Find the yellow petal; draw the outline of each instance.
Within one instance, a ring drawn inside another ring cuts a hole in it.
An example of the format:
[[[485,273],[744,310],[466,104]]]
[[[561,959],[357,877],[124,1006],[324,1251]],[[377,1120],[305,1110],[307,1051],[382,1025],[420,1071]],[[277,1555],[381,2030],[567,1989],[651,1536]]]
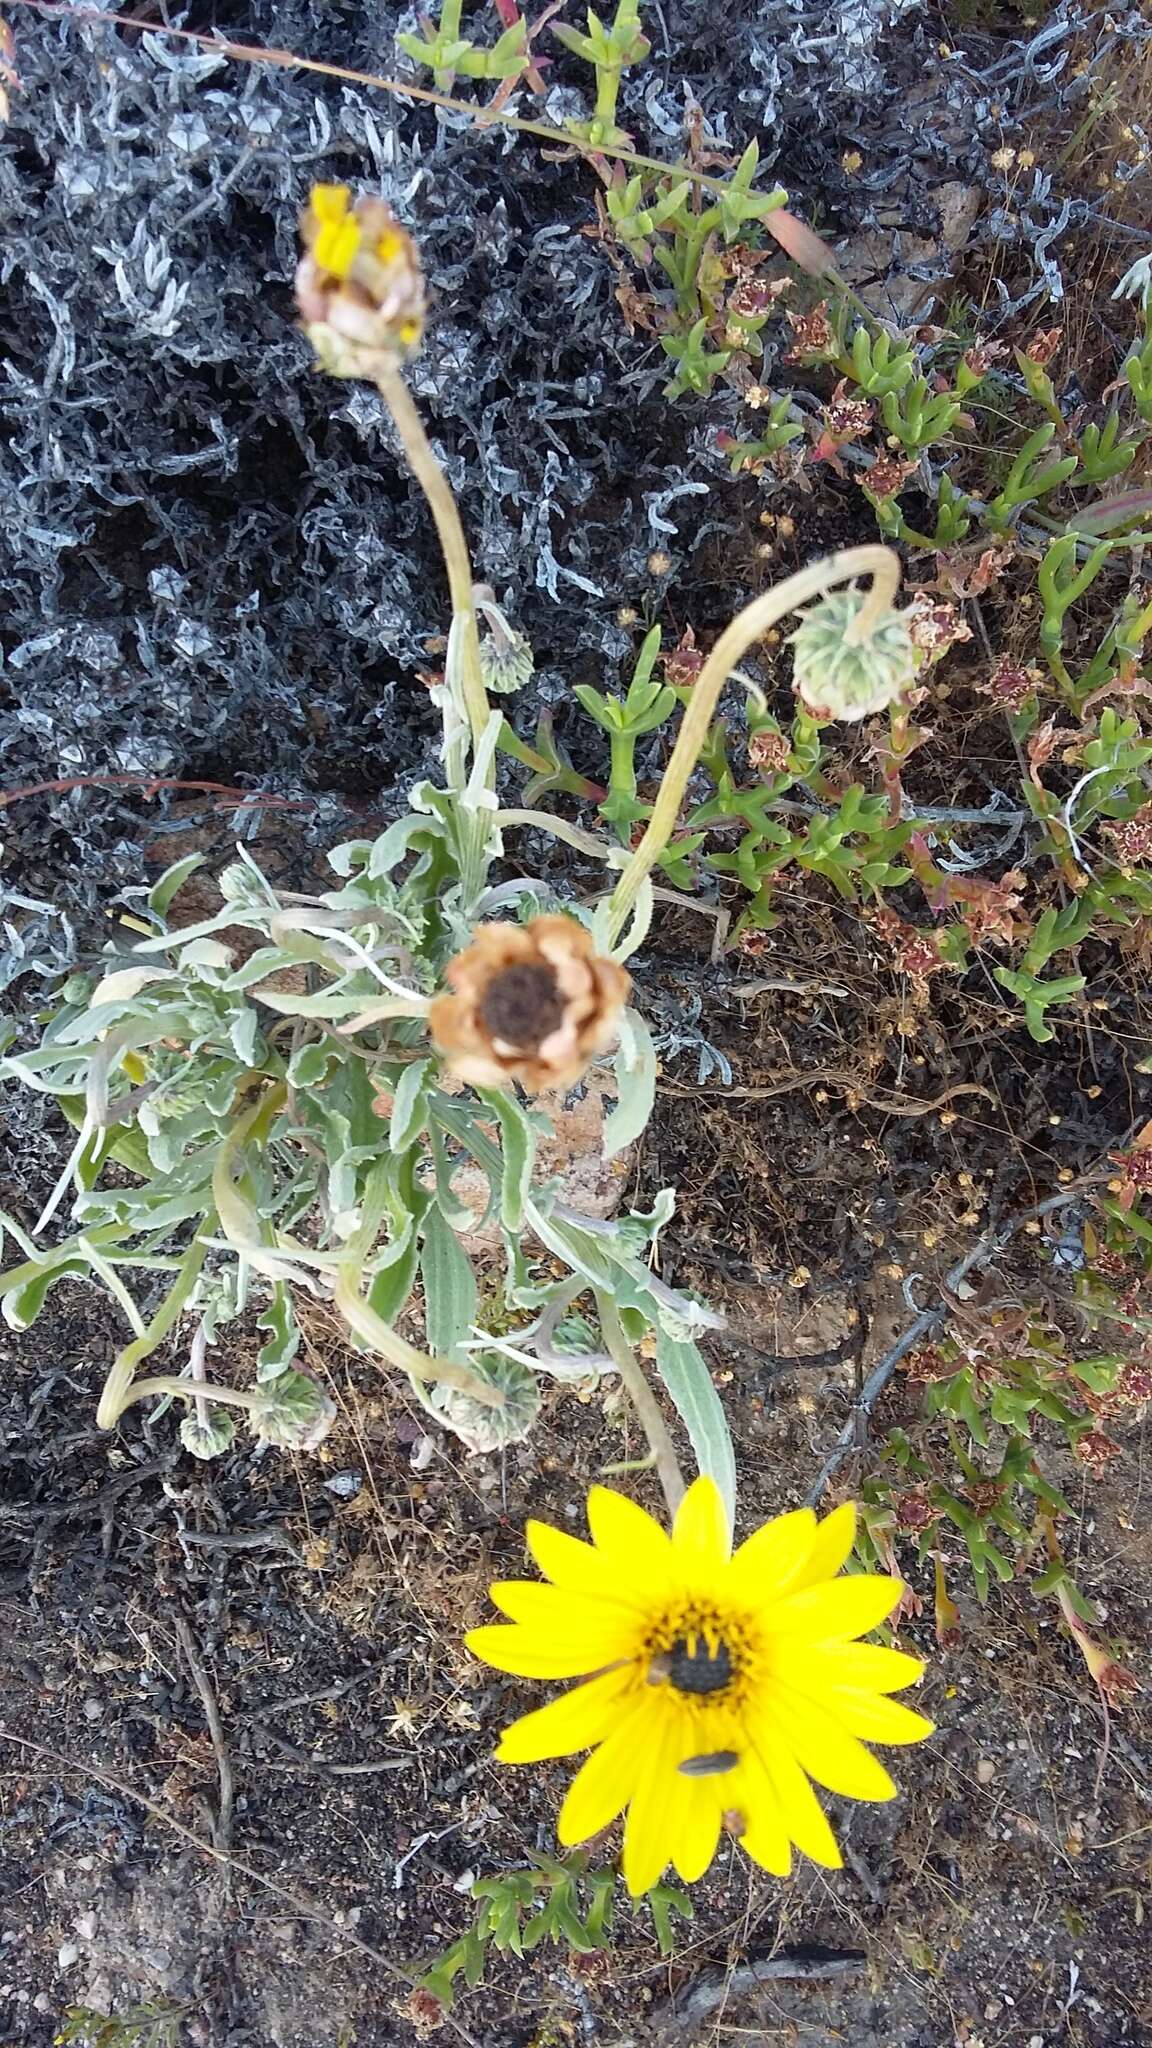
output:
[[[672,1539],[678,1564],[694,1578],[712,1578],[729,1564],[731,1535],[726,1511],[715,1481],[709,1475],[701,1475],[689,1487],[676,1513]]]
[[[339,278],[347,277],[360,246],[361,230],[354,216],[344,219],[325,222],[317,231],[312,252],[317,265],[332,276]]]
[[[835,1509],[819,1524],[807,1562],[795,1581],[792,1590],[798,1591],[834,1577],[842,1568],[852,1551],[856,1527],[856,1510],[853,1503],[847,1502]]]
[[[647,1604],[641,1595],[610,1566],[604,1556],[591,1545],[538,1520],[529,1520],[526,1527],[526,1541],[531,1554],[544,1575],[567,1593],[578,1593],[615,1601],[643,1612]]]
[[[520,1677],[536,1679],[562,1679],[586,1676],[600,1670],[605,1664],[622,1660],[605,1657],[599,1649],[580,1643],[553,1642],[538,1629],[514,1626],[488,1625],[469,1631],[464,1638],[465,1646],[476,1656],[496,1669]]]
[[[644,1731],[646,1739],[639,1755],[636,1779],[626,1818],[621,1867],[627,1888],[632,1897],[641,1896],[658,1882],[671,1860],[680,1805],[676,1763],[683,1750],[682,1716],[671,1711],[657,1724]]]
[[[829,1709],[852,1734],[865,1740],[901,1745],[918,1742],[935,1732],[935,1723],[901,1703],[877,1694],[845,1690],[833,1693],[829,1698]]]
[[[310,197],[311,208],[315,218],[322,222],[337,222],[348,212],[351,195],[350,188],[346,185],[320,182],[312,187]]]
[[[743,1849],[757,1864],[780,1877],[788,1877],[792,1862],[790,1837],[782,1817],[776,1790],[755,1754],[747,1757],[731,1790],[730,1809],[742,1816],[744,1827],[738,1838]]]
[[[590,1749],[605,1739],[621,1719],[622,1702],[630,1683],[630,1674],[622,1669],[600,1675],[542,1707],[521,1717],[503,1732],[496,1753],[498,1761],[515,1764],[533,1763]]]
[[[580,1645],[598,1653],[598,1662],[604,1664],[635,1653],[642,1639],[642,1622],[635,1611],[610,1602],[569,1593],[557,1587],[526,1581],[493,1582],[488,1591],[492,1602],[513,1621],[536,1633],[542,1641],[557,1641],[573,1648]]]
[[[895,1798],[898,1790],[885,1768],[837,1718],[831,1708],[781,1689],[775,1691],[770,1705],[757,1716],[757,1734],[762,1745],[788,1749],[806,1774],[827,1789],[848,1798],[879,1802]]]
[[[659,1523],[633,1500],[615,1491],[598,1485],[589,1491],[587,1507],[589,1524],[596,1547],[614,1571],[639,1594],[661,1599],[678,1583],[671,1540]]]
[[[778,1517],[763,1525],[735,1551],[725,1589],[735,1601],[761,1603],[781,1596],[783,1592],[793,1588],[810,1555],[816,1532],[816,1518],[811,1508],[801,1508]]]
[[[870,1575],[852,1575],[795,1593],[762,1611],[765,1623],[773,1635],[805,1638],[814,1643],[847,1641],[865,1633],[883,1621],[897,1604],[902,1591],[902,1582],[895,1578]]]
[[[820,1692],[827,1686],[843,1687],[860,1692],[891,1693],[914,1683],[922,1677],[925,1667],[921,1659],[884,1646],[858,1643],[845,1643],[840,1645],[813,1647],[804,1654],[804,1688]]]
[[[696,1883],[710,1867],[716,1855],[721,1825],[721,1804],[713,1785],[687,1778],[677,1771],[678,1787],[675,1812],[672,1818],[672,1859],[677,1872],[684,1883]]]
[[[813,1861],[827,1868],[842,1868],[842,1858],[831,1829],[806,1775],[785,1748],[778,1746],[768,1747],[756,1740],[755,1746],[758,1760],[772,1787],[780,1820],[792,1842]]]
[[[622,1717],[617,1727],[581,1766],[567,1792],[557,1818],[557,1837],[566,1848],[582,1843],[615,1820],[632,1796],[641,1748],[641,1725],[651,1713],[651,1705],[646,1700]]]

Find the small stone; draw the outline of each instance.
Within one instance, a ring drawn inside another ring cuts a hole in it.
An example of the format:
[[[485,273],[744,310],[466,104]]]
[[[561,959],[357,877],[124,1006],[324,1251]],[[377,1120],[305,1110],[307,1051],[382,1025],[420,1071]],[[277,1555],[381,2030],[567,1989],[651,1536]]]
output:
[[[94,1939],[96,1930],[96,1916],[94,1912],[86,1912],[76,1917],[73,1923],[74,1930],[81,1940],[90,1942]]]
[[[997,1766],[994,1760],[987,1758],[982,1758],[977,1761],[976,1772],[978,1782],[983,1785],[989,1785],[996,1776]]]
[[[77,1944],[73,1942],[66,1942],[61,1944],[57,1952],[57,1959],[58,1967],[62,1970],[69,1969],[79,1960],[80,1950]]]
[[[83,1703],[83,1712],[86,1719],[90,1722],[95,1722],[101,1719],[104,1711],[101,1701],[93,1697],[89,1697]]]

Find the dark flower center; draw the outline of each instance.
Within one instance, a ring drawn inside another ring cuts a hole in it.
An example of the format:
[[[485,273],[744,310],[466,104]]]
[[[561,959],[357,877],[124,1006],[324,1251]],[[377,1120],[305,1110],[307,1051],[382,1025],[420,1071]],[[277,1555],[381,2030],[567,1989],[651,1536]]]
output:
[[[694,1639],[692,1649],[683,1638],[676,1640],[669,1654],[668,1676],[672,1684],[681,1692],[698,1695],[714,1693],[727,1687],[733,1676],[732,1658],[724,1642],[718,1643],[713,1651],[701,1635]]]
[[[511,965],[495,975],[484,992],[480,1005],[480,1016],[488,1034],[522,1051],[535,1052],[546,1038],[562,1024],[565,1006],[552,970],[543,964],[523,962]]]

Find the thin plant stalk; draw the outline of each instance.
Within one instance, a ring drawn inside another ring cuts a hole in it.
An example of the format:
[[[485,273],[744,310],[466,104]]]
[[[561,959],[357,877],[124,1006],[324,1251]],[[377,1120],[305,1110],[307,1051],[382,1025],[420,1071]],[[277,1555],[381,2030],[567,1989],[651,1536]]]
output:
[[[595,1297],[602,1334],[646,1436],[670,1516],[674,1516],[686,1489],[684,1480],[671,1436],[656,1398],[640,1363],[624,1332],[615,1304],[607,1294],[596,1289]]]
[[[460,679],[474,748],[478,747],[488,725],[490,710],[483,678],[472,566],[466,537],[452,491],[430,444],[418,410],[408,390],[398,363],[382,357],[376,366],[376,384],[391,415],[413,471],[427,499],[436,526],[448,579],[451,603],[460,638]]]
[[[693,688],[647,827],[612,895],[610,910],[610,944],[616,944],[635,905],[641,886],[660,858],[676,827],[686,789],[708,733],[719,697],[730,674],[753,643],[788,612],[837,585],[868,574],[872,580],[867,596],[849,631],[856,644],[868,637],[878,619],[892,607],[899,586],[900,566],[896,552],[880,544],[869,544],[836,553],[803,569],[748,604],[726,628],[709,655]]]
[[[336,1270],[333,1296],[335,1305],[355,1335],[421,1384],[438,1383],[450,1386],[485,1406],[497,1409],[505,1407],[506,1397],[502,1391],[466,1366],[448,1358],[431,1356],[411,1345],[378,1314],[359,1291],[357,1271],[348,1266]]]
[[[118,1353],[108,1373],[97,1410],[97,1428],[113,1429],[125,1408],[138,1396],[130,1392],[137,1364],[156,1350],[174,1326],[193,1292],[208,1250],[208,1237],[216,1219],[209,1215],[184,1254],[176,1281],[146,1329]],[[188,1382],[182,1380],[179,1385],[186,1393]]]

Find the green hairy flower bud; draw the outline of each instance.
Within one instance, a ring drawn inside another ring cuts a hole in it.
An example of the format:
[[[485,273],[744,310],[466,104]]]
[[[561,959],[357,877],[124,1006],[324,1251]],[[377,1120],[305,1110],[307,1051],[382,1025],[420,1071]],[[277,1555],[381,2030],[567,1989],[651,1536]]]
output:
[[[829,593],[809,610],[791,639],[794,650],[794,679],[799,696],[808,708],[823,718],[854,722],[880,711],[897,699],[912,681],[918,657],[904,616],[892,610],[882,614],[866,637],[854,638],[854,629],[866,600],[859,591]]]

